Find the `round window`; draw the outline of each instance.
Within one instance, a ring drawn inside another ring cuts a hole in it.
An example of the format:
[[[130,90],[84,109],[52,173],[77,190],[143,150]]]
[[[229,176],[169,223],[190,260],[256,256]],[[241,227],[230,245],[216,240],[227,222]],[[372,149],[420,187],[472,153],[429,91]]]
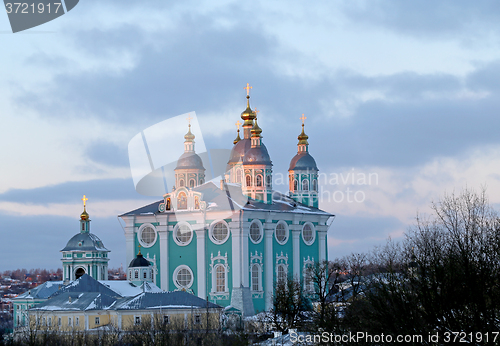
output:
[[[188,266],[184,265],[180,265],[182,266],[177,267],[175,271],[174,272],[174,282],[177,288],[190,288],[193,282],[193,274],[191,270]]]
[[[256,243],[260,242],[261,238],[262,240],[262,235],[261,230],[258,223],[257,222],[253,222],[250,227],[250,237],[253,242]]]
[[[212,240],[216,243],[221,244],[225,242],[229,237],[229,231],[227,225],[222,221],[217,223],[213,226],[212,233]]]
[[[287,234],[287,229],[284,223],[278,223],[275,230],[275,236],[278,243],[282,244],[286,243],[288,237]]]
[[[314,241],[315,237],[314,231],[312,225],[308,223],[306,223],[303,228],[302,232],[302,236],[304,241],[307,245],[311,245]]]
[[[144,247],[150,247],[155,243],[156,239],[156,232],[152,225],[147,225],[145,226],[140,228],[138,237],[139,239],[140,244]]]
[[[191,242],[193,235],[193,233],[190,227],[186,224],[180,224],[176,229],[174,233],[174,239],[177,244],[183,246],[183,245],[187,245]]]

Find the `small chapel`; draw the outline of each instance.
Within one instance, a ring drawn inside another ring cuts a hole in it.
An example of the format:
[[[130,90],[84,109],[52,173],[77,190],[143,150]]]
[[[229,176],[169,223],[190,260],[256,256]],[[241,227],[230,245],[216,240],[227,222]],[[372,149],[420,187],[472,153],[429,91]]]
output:
[[[257,123],[257,112],[250,107],[250,87],[247,83],[246,107],[241,114],[243,138],[240,137],[239,120],[236,140],[232,141],[232,147],[225,174],[218,182],[211,181],[205,182],[205,168],[202,160],[195,150],[195,136],[191,131],[190,123],[184,138],[184,153],[179,157],[175,170],[175,186],[158,201],[118,216],[125,222],[126,254],[128,264],[135,258],[136,250],[140,245],[144,260],[151,264],[152,281],[165,291],[187,291],[216,304],[237,309],[246,317],[272,307],[273,287],[277,281],[284,280],[289,276],[302,282],[305,290],[313,289],[305,274],[308,266],[327,259],[327,232],[334,215],[319,209],[318,194],[318,168],[315,160],[309,152],[308,137],[305,132],[305,117],[300,118],[302,122],[295,155],[292,154],[288,171],[289,191],[287,195],[273,190],[273,164],[269,153],[263,141],[262,130]],[[70,275],[76,275],[74,266],[69,269]]]

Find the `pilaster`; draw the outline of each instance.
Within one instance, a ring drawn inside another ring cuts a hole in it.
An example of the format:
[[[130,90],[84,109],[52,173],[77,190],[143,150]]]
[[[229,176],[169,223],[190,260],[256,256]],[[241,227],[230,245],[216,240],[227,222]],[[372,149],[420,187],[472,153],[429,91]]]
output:
[[[197,271],[198,297],[205,299],[207,298],[206,285],[207,287],[206,271],[207,273],[206,260],[206,243],[206,232],[203,224],[198,224],[196,225],[197,251],[196,255],[197,257]]]

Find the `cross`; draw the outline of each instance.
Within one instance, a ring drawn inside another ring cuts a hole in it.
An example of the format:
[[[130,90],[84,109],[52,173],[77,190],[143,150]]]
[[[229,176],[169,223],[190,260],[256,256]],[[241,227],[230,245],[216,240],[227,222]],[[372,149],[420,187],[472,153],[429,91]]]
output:
[[[302,120],[302,124],[304,125],[304,123],[307,118],[308,117],[303,116],[305,115],[303,113],[302,116],[300,119]]]
[[[260,111],[258,110],[256,109],[258,108],[255,108],[256,118],[257,116]]]
[[[86,205],[86,201],[89,199],[87,198],[86,198],[85,194],[82,199],[84,206],[85,208]]]
[[[248,90],[247,91],[247,96],[249,96],[250,89],[252,89],[251,85],[250,87],[248,82],[247,85],[244,89]]]
[[[188,118],[185,118],[189,121],[188,122],[190,126],[190,122],[193,118],[189,115],[188,114]]]
[[[239,127],[241,124],[242,123],[238,120],[235,124],[237,127],[239,132]]]

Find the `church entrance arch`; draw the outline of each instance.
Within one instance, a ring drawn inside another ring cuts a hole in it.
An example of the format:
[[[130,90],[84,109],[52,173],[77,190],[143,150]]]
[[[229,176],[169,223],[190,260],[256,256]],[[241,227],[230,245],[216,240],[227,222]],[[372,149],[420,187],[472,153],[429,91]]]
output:
[[[82,268],[78,268],[75,272],[75,279],[77,279],[81,277],[81,276],[85,274],[85,270]]]

